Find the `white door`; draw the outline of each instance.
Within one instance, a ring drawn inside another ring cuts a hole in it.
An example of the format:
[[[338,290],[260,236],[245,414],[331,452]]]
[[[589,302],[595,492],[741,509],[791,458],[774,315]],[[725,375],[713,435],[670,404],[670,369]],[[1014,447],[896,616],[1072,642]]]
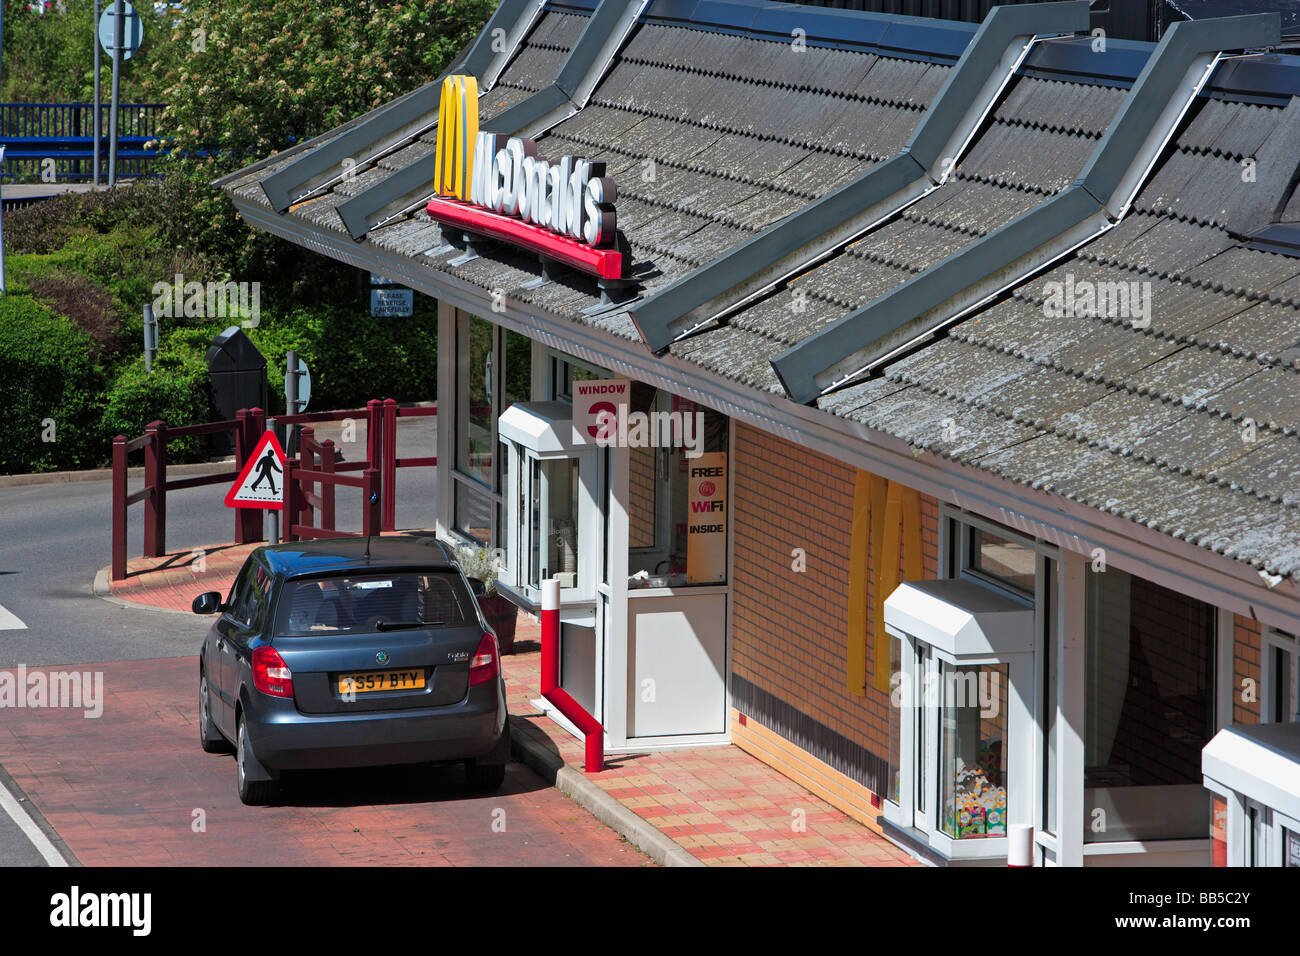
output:
[[[714,734],[726,732],[726,689],[725,676],[726,594],[720,593],[690,595],[682,589],[670,596],[632,597],[627,601],[629,622],[629,674],[628,697],[631,702],[627,734],[629,738]]]

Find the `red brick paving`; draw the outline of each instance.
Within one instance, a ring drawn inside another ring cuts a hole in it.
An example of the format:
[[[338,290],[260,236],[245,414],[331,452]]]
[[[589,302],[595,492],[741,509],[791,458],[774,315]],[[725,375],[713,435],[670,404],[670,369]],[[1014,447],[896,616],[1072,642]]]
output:
[[[172,552],[160,558],[132,558],[127,561],[127,577],[119,581],[110,581],[110,589],[113,595],[121,599],[150,606],[189,612],[194,598],[203,591],[216,590],[225,595],[247,556],[258,544],[237,545],[220,544],[206,546],[200,549]]]
[[[736,746],[724,746],[635,754],[609,755],[605,772],[587,776],[609,794],[708,865],[920,865],[908,854]],[[545,732],[567,764],[580,770],[583,764],[583,743],[535,708],[531,701],[540,696],[540,625],[520,615],[516,640],[516,653],[503,659],[510,713]],[[794,832],[795,809],[804,810],[804,831]]]
[[[104,673],[104,711],[99,719],[86,719],[78,709],[10,709],[0,725],[0,762],[78,857],[86,865],[542,865],[633,866],[649,864],[649,859],[523,766],[511,764],[502,791],[486,795],[469,792],[459,768],[389,768],[304,775],[292,781],[280,806],[243,807],[235,791],[233,757],[202,753],[197,742],[197,659],[181,658],[78,666],[78,670]],[[205,832],[193,832],[196,809],[204,812]],[[504,818],[505,832],[493,831],[493,822]]]
[[[589,777],[610,795],[709,865],[920,865],[899,848],[737,747],[721,746],[609,757],[607,770]],[[207,571],[202,576],[174,565],[190,557],[188,552],[166,559],[135,559],[128,569],[142,572],[113,587],[113,594],[135,602],[186,609],[200,590],[227,590],[250,547],[215,546],[207,551]],[[584,745],[530,703],[539,696],[539,624],[520,615],[515,653],[503,659],[510,713],[545,733],[568,765],[581,770]],[[794,831],[795,809],[804,810],[804,831]],[[166,567],[149,572],[149,562]]]

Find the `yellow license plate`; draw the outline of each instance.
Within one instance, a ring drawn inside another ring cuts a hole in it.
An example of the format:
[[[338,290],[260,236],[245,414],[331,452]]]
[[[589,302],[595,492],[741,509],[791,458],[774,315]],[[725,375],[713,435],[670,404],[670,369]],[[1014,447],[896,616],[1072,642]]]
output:
[[[345,674],[340,675],[338,679],[338,690],[340,694],[401,690],[421,689],[425,687],[425,677],[422,669],[395,670]]]

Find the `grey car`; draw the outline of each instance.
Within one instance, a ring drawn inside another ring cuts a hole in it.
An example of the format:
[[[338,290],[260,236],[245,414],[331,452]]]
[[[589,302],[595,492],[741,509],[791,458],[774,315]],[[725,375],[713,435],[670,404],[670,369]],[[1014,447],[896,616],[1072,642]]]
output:
[[[199,653],[199,740],[205,752],[235,751],[238,793],[246,805],[271,802],[284,771],[437,762],[464,762],[472,787],[495,790],[503,781],[510,745],[505,691],[496,636],[483,617],[469,585],[447,548],[430,536],[340,537],[262,547],[251,552],[224,601],[219,592],[204,592],[191,605],[197,614],[218,614]]]

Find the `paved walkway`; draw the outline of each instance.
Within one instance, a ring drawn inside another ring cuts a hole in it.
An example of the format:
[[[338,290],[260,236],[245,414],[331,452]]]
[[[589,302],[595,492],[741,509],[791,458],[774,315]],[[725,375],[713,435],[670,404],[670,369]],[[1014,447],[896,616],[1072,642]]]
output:
[[[908,854],[736,746],[724,746],[639,754],[610,755],[604,772],[587,776],[609,795],[708,865],[756,866],[771,865],[919,865]],[[137,559],[128,563],[133,576],[111,588],[116,597],[140,604],[188,610],[192,598],[203,590],[227,591],[244,557],[253,546],[215,546],[205,549],[206,570],[193,568],[189,552],[166,559]],[[539,697],[540,625],[522,614],[518,623],[515,652],[503,659],[510,713],[515,720],[525,721],[546,735],[567,765],[582,769],[583,745],[532,703]]]
[[[127,577],[117,582],[110,581],[110,569],[104,568],[97,576],[96,592],[104,596],[105,587],[115,598],[147,606],[190,613],[192,600],[203,591],[213,590],[220,591],[224,599],[247,555],[260,544],[237,545],[223,544],[187,551],[176,551],[157,558],[136,557],[127,561]]]

